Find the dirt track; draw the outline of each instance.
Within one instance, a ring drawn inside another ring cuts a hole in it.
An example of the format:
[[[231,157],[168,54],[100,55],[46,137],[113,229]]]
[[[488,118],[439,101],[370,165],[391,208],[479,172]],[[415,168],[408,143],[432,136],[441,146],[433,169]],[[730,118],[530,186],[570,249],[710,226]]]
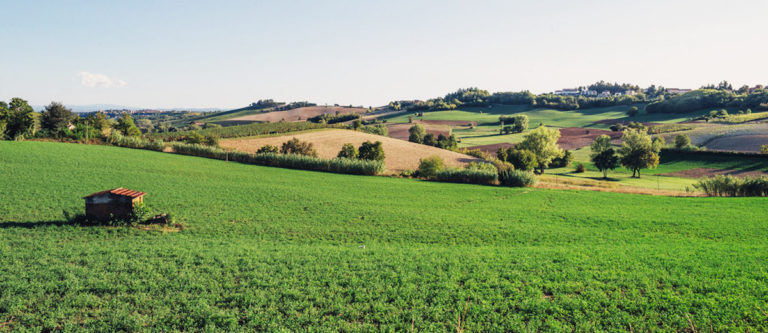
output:
[[[466,155],[438,148],[371,134],[349,130],[332,129],[329,130],[306,132],[283,136],[273,137],[229,139],[221,140],[220,145],[225,148],[231,148],[243,151],[254,152],[264,145],[271,145],[278,146],[294,137],[300,140],[313,143],[320,157],[327,158],[332,158],[336,156],[344,143],[351,143],[358,147],[365,141],[381,141],[386,155],[385,164],[388,171],[395,172],[406,170],[413,170],[418,168],[420,158],[432,156],[441,156],[448,167],[461,167],[472,161],[479,161],[479,159]]]

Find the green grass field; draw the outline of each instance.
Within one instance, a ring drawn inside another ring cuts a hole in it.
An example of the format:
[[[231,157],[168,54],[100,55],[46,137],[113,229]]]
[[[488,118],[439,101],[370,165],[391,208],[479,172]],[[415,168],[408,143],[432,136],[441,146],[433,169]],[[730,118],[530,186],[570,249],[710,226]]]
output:
[[[97,330],[210,331],[455,331],[458,327],[474,332],[531,331],[687,331],[694,325],[697,331],[768,331],[768,225],[763,198],[678,198],[595,192],[522,189],[440,183],[381,177],[352,176],[272,168],[124,148],[54,143],[1,141],[0,146],[1,193],[0,210],[0,330],[65,331]],[[82,209],[84,194],[120,186],[149,192],[145,202],[158,211],[169,213],[186,228],[182,231],[165,233],[128,228],[62,226],[62,210]]]

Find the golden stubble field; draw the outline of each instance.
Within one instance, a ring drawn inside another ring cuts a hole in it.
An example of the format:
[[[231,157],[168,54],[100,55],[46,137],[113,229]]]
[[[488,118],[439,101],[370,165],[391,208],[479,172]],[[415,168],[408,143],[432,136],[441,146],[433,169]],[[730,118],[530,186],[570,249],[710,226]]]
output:
[[[438,148],[387,137],[349,130],[337,129],[306,132],[282,136],[247,138],[225,139],[220,142],[220,147],[235,149],[248,152],[254,152],[264,145],[271,145],[278,146],[294,137],[300,140],[312,142],[319,156],[325,158],[335,158],[344,143],[350,143],[358,147],[365,141],[381,141],[386,155],[385,164],[388,172],[396,172],[404,170],[413,170],[418,168],[420,158],[435,156],[443,158],[447,167],[462,167],[470,162],[480,160],[474,157]]]

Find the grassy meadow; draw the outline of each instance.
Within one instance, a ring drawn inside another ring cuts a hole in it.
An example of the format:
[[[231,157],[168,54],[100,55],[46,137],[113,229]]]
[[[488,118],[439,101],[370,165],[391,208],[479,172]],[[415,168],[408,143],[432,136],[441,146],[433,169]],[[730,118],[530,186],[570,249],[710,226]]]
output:
[[[528,331],[760,331],[768,330],[768,226],[764,198],[681,198],[596,192],[509,188],[428,182],[406,179],[344,175],[264,167],[126,148],[54,143],[0,141],[1,194],[0,209],[0,330],[114,331],[118,330],[195,331],[443,331],[491,332]],[[81,227],[64,224],[62,210],[82,210],[84,195],[119,186],[148,192],[145,200],[155,211],[168,213],[185,228],[179,232],[146,231],[137,228]]]

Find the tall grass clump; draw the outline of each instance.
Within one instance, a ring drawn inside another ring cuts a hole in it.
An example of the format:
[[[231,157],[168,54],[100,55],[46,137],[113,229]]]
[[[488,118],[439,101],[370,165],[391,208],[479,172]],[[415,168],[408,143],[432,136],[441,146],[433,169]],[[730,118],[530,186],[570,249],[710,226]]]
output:
[[[158,151],[164,151],[165,145],[162,140],[146,140],[139,137],[125,136],[117,131],[113,131],[110,135],[108,139],[108,143],[115,146],[138,149],[144,149]]]
[[[537,182],[537,180],[533,173],[529,171],[510,170],[499,172],[498,176],[500,185],[504,186],[517,187],[530,187],[534,186]]]
[[[718,175],[713,177],[706,177],[702,178],[693,186],[708,196],[746,197],[751,196],[763,197],[768,196],[768,177],[763,176],[757,177],[749,177],[741,178],[728,175]]]
[[[173,145],[174,152],[180,154],[204,157],[223,160],[226,159],[237,162],[248,164],[295,169],[326,172],[361,175],[376,175],[384,172],[384,163],[380,161],[361,160],[344,158],[325,159],[316,157],[296,154],[283,154],[271,153],[253,154],[237,151],[229,152],[219,148],[195,144],[184,144],[178,143]]]
[[[498,176],[495,170],[467,169],[448,169],[437,172],[436,177],[438,181],[459,183],[482,184],[492,185],[496,183]]]

